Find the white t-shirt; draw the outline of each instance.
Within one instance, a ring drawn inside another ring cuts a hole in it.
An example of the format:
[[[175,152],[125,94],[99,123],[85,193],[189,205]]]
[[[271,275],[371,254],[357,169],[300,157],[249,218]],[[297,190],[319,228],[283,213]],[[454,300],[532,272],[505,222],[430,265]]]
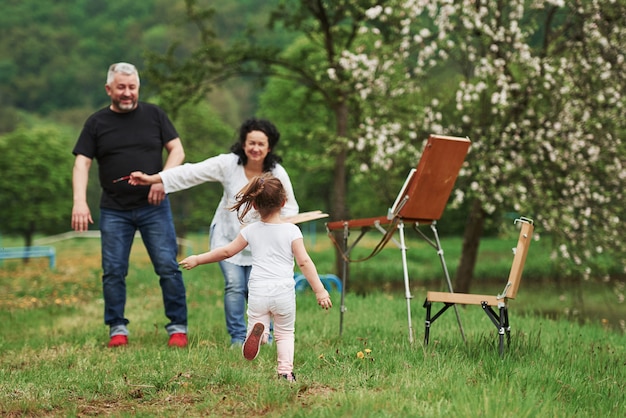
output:
[[[238,163],[239,157],[233,153],[217,155],[197,163],[188,163],[165,170],[160,173],[166,194],[187,189],[206,182],[220,182],[224,189],[223,195],[215,212],[211,225],[210,248],[217,248],[226,245],[236,238],[242,226],[237,217],[237,213],[228,209],[235,204],[235,196],[249,182],[245,174],[244,166]],[[298,214],[299,209],[290,179],[286,171],[279,163],[270,172],[280,180],[286,192],[287,202],[281,210],[281,216],[292,216]],[[248,248],[226,260],[237,265],[248,266],[252,264],[252,258]],[[247,220],[251,222],[258,219],[258,213],[252,209],[248,216]]]
[[[302,233],[296,225],[290,223],[270,224],[262,222],[255,222],[242,229],[241,234],[248,243],[252,253],[252,267],[249,282],[249,291],[255,291],[267,289],[268,285],[273,286],[286,285],[294,287],[294,255],[292,249],[292,242],[303,237]]]

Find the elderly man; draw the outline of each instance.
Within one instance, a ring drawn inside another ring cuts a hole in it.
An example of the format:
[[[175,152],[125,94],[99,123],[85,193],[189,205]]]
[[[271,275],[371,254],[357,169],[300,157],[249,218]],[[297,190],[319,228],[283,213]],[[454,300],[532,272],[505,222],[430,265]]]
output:
[[[128,345],[128,320],[124,315],[126,300],[126,278],[128,271],[130,252],[136,230],[140,231],[142,238],[160,282],[166,316],[170,321],[165,327],[169,335],[169,346],[182,347],[187,346],[187,315],[186,292],[181,272],[176,262],[177,250],[176,236],[169,202],[162,184],[140,187],[128,185],[128,173],[139,170],[150,174],[182,164],[184,157],[184,150],[178,134],[164,111],[157,106],[139,101],[139,74],[133,65],[121,62],[109,67],[105,89],[111,100],[110,105],[94,113],[87,119],[74,148],[72,229],[85,232],[93,221],[86,197],[89,170],[94,158],[98,161],[99,179],[102,192],[100,202],[101,253],[103,274],[102,278],[104,301],[104,323],[109,326],[109,348]],[[163,148],[169,153],[164,165],[162,156]]]

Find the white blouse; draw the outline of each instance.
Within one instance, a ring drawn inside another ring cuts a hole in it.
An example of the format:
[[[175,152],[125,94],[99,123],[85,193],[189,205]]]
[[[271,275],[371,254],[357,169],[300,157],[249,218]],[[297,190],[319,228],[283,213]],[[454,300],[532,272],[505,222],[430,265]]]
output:
[[[228,209],[236,203],[235,196],[249,181],[245,174],[244,165],[238,164],[239,156],[233,153],[217,155],[197,163],[188,163],[165,170],[160,173],[166,194],[187,189],[206,182],[220,182],[225,190],[211,222],[210,247],[212,249],[226,245],[236,238],[242,226],[237,217],[237,213]],[[299,210],[290,179],[286,171],[279,163],[270,172],[280,180],[284,187],[287,195],[287,201],[281,211],[281,216],[292,216],[297,214]],[[249,248],[245,249],[227,260],[235,265],[248,266],[252,265],[252,258]],[[257,210],[253,209],[246,215],[245,224],[260,220]]]

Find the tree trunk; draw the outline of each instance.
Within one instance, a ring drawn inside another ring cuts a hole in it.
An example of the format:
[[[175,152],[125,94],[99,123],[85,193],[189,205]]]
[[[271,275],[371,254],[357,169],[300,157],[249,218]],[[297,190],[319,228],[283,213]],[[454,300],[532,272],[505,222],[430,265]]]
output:
[[[33,241],[35,228],[34,222],[33,221],[29,227],[29,230],[25,232],[23,236],[24,238],[26,248],[28,248],[32,246],[33,245]],[[28,264],[30,260],[31,259],[27,256],[28,257],[23,258],[23,264]]]
[[[477,198],[472,204],[464,232],[461,259],[456,274],[454,291],[461,293],[469,293],[473,277],[473,273],[476,263],[480,242],[484,227],[485,215],[480,201]]]
[[[346,183],[346,163],[347,153],[345,149],[344,149],[336,156],[333,174],[333,194],[331,208],[332,211],[331,215],[334,220],[347,220],[348,216],[346,201],[346,194],[347,190]]]
[[[340,150],[335,157],[331,211],[330,215],[332,220],[347,220],[348,214],[346,202],[347,186],[347,176],[346,167],[347,151],[344,144],[340,144]],[[347,138],[348,130],[348,107],[344,101],[340,101],[335,110],[335,115],[337,126],[336,135],[342,141]],[[341,277],[343,276],[343,261],[340,250],[336,249],[336,261],[335,266],[336,274]],[[343,231],[339,230],[334,232],[336,242],[343,244]]]
[[[28,247],[32,246],[33,240],[33,233],[29,231],[30,232],[25,233],[24,236],[25,246]]]

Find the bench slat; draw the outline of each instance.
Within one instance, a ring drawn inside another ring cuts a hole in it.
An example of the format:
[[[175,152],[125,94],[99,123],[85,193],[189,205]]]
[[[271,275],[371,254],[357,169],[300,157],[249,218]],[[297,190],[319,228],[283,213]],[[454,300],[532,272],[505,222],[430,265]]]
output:
[[[43,257],[49,258],[49,264],[50,268],[55,268],[56,264],[56,252],[54,247],[46,246],[32,246],[30,247],[10,247],[0,248],[0,260],[5,259],[25,259]]]

